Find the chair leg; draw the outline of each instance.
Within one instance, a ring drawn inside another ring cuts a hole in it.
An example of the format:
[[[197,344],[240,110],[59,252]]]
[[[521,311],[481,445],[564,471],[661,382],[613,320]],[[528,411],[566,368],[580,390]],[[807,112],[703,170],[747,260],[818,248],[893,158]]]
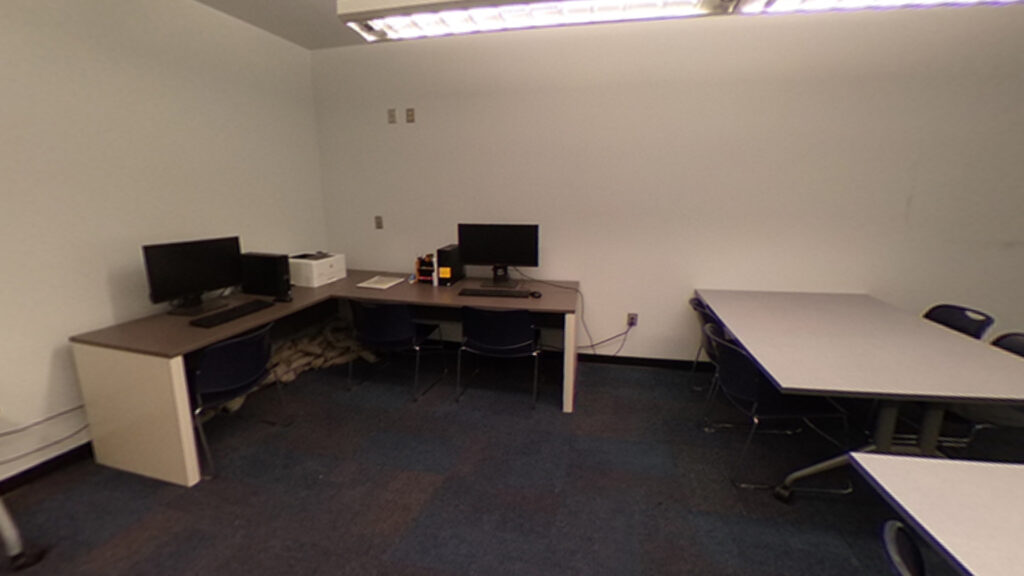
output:
[[[763,489],[772,488],[772,485],[762,484],[757,484],[745,482],[739,479],[742,471],[742,466],[751,443],[759,425],[759,419],[756,415],[752,417],[752,425],[740,454],[733,476],[732,482],[736,487],[744,489]]]
[[[462,354],[462,349],[460,348],[457,352],[456,380],[456,393],[455,402],[458,403],[461,398],[463,392],[461,382]]]
[[[533,388],[533,406],[535,409],[538,401],[539,391],[538,385],[539,365],[539,354],[534,354]]]
[[[8,510],[2,499],[0,499],[0,533],[11,571],[19,571],[34,565],[41,561],[47,552],[46,548],[26,548],[17,525]]]
[[[193,413],[193,419],[207,463],[208,469],[208,473],[203,475],[204,478],[211,478],[215,476],[215,468],[207,438],[200,417],[200,411],[198,410]]]
[[[719,389],[717,372],[712,378],[707,397],[705,401],[700,420],[701,425],[705,431],[710,432],[722,428],[731,428],[736,427],[730,423],[715,423],[710,421],[710,416],[717,398]]]
[[[279,422],[275,423],[281,426],[290,426],[294,421],[288,404],[285,397],[281,383],[279,381],[275,383],[275,387],[279,401],[282,417]]]
[[[420,357],[421,351],[419,346],[414,347],[415,355],[414,380],[413,382],[412,399],[414,402],[418,400],[419,394],[419,383],[420,361]]]
[[[702,354],[704,346],[703,341],[701,341],[696,352],[691,368],[691,374],[694,374],[701,354]]]

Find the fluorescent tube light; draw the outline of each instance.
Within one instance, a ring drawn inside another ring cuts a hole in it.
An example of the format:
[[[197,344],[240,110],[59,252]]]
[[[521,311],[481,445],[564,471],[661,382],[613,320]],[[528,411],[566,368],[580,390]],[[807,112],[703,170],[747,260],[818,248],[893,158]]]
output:
[[[369,42],[410,39],[506,30],[598,23],[679,18],[712,15],[745,15],[779,13],[957,6],[984,4],[1016,4],[1024,0],[572,0],[522,1],[513,4],[503,3],[510,0],[337,0],[339,18]]]
[[[701,6],[701,0],[565,0],[449,9],[432,12],[428,11],[397,15],[387,15],[358,20],[349,20],[345,23],[369,42],[381,40],[396,40],[506,30],[606,22],[676,18],[705,15],[709,12]]]
[[[1013,4],[1021,0],[741,0],[737,12],[743,14],[808,12],[829,11],[842,11],[905,8],[922,8],[940,6],[961,6],[985,4]]]

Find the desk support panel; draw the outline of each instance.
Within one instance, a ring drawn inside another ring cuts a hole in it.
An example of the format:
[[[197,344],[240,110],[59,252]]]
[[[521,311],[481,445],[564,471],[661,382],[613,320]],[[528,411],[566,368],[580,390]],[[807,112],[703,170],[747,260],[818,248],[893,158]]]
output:
[[[169,358],[77,343],[72,344],[81,389],[84,396],[95,458],[100,464],[185,486],[192,486],[199,482],[200,474],[183,360],[181,356]]]

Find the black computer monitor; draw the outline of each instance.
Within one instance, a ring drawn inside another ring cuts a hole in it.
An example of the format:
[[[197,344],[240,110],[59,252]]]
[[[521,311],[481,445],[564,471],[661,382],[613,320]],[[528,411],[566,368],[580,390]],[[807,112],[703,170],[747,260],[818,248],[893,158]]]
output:
[[[214,302],[203,303],[202,296],[204,292],[241,284],[241,251],[238,237],[220,238],[143,246],[144,263],[150,290],[150,298],[153,303],[172,302],[171,314],[196,315],[225,305]]]
[[[493,282],[486,284],[501,287],[512,287],[517,283],[508,278],[508,266],[535,267],[539,265],[539,226],[532,224],[469,224],[459,223],[458,228],[458,236],[460,256],[463,263],[469,265],[491,265],[493,270]]]

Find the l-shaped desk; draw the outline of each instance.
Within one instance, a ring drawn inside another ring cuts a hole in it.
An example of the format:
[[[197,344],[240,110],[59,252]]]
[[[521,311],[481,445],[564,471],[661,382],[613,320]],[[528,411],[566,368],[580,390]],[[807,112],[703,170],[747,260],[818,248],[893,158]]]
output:
[[[199,482],[200,476],[183,356],[267,323],[288,317],[331,299],[359,300],[407,304],[419,309],[454,311],[466,305],[502,309],[524,308],[540,318],[552,320],[563,329],[564,354],[562,412],[571,413],[574,407],[577,354],[577,281],[525,282],[525,289],[543,292],[540,299],[469,297],[459,296],[460,288],[480,285],[480,280],[466,279],[449,288],[403,282],[384,290],[356,286],[375,275],[404,276],[393,273],[349,269],[347,278],[316,288],[293,287],[293,299],[210,329],[191,326],[187,317],[159,314],[71,337],[78,378],[85,401],[95,459],[100,464],[189,487]]]

